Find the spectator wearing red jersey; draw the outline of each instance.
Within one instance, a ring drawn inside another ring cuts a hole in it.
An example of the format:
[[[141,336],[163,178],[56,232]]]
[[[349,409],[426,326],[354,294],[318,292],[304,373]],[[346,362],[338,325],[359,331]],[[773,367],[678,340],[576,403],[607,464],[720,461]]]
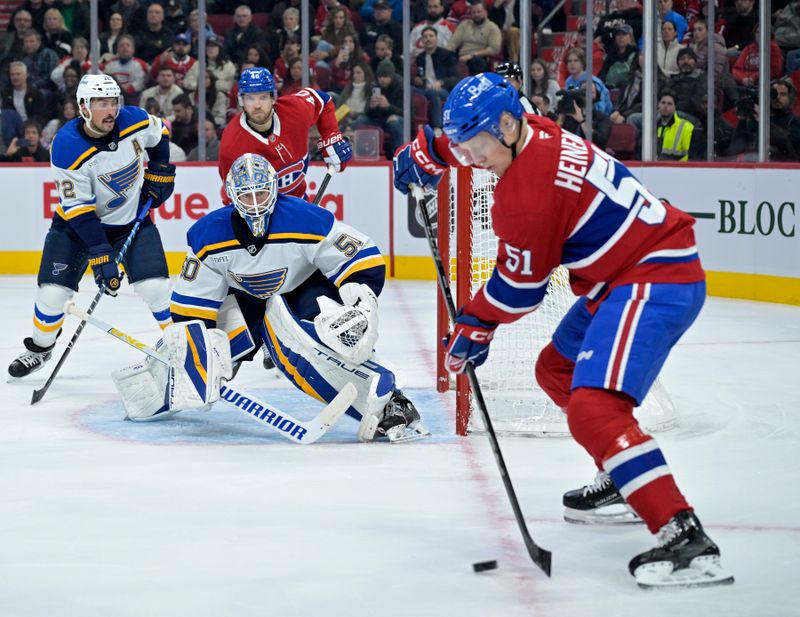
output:
[[[181,33],[176,36],[172,45],[156,58],[151,69],[151,77],[156,78],[161,67],[168,66],[173,69],[175,77],[175,83],[181,87],[185,76],[189,69],[198,61],[189,54],[191,47],[191,37],[185,33]]]
[[[733,76],[737,83],[746,87],[753,87],[758,86],[760,53],[759,46],[759,25],[753,29],[753,41],[743,49],[732,70]],[[770,80],[778,79],[783,73],[783,57],[775,40],[771,37],[770,44]]]
[[[77,37],[73,40],[72,47],[72,54],[61,59],[59,63],[53,70],[50,75],[50,79],[61,92],[64,88],[64,83],[63,76],[65,68],[73,62],[77,62],[82,74],[89,72],[91,65],[91,61],[89,58],[89,45],[87,40],[81,37]]]
[[[356,37],[351,34],[346,34],[340,47],[337,55],[333,60],[331,64],[331,89],[337,92],[341,92],[344,87],[352,81],[352,71],[354,66],[359,63],[369,61],[369,57],[361,48]]]
[[[139,101],[139,95],[145,88],[149,68],[146,62],[135,56],[135,41],[133,35],[123,34],[116,41],[117,56],[108,62],[105,66],[101,66],[102,70],[116,80],[122,91],[125,104],[137,105]]]

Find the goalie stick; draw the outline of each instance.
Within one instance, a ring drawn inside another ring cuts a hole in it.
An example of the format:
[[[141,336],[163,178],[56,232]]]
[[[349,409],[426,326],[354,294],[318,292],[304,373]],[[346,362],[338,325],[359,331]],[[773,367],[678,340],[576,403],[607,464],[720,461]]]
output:
[[[226,384],[220,388],[220,400],[235,408],[256,421],[296,443],[304,445],[314,443],[324,435],[345,413],[357,396],[356,388],[349,382],[326,407],[312,420],[304,422],[246,392],[240,391]],[[65,312],[78,317],[112,336],[170,367],[169,358],[153,348],[80,309],[71,301],[65,305]]]
[[[56,377],[78,339],[85,326],[86,322],[84,319],[79,325],[50,375],[44,385],[39,390],[34,390],[31,400],[31,405],[34,405],[43,398]],[[152,198],[149,198],[137,218],[134,225],[120,250],[115,258],[115,263],[118,264],[122,261],[139,229],[143,221],[148,215],[152,206]],[[87,315],[91,315],[105,292],[107,286],[103,282],[86,312]],[[120,274],[120,282],[124,276],[124,272]]]
[[[474,365],[470,362],[466,362],[466,371],[474,399],[482,418],[505,489],[529,555],[534,563],[549,577],[551,573],[552,553],[536,544],[529,532],[498,441],[477,377]],[[456,312],[449,281],[445,271],[437,241],[434,236],[432,223],[422,189],[412,185],[412,193],[421,216],[432,257],[435,263],[439,288],[446,305],[450,321],[455,324]]]

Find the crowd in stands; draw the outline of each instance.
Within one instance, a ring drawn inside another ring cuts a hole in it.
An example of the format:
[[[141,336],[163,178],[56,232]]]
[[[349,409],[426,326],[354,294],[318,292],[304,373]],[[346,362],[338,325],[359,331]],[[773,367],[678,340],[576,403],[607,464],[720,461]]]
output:
[[[332,94],[342,130],[349,136],[374,126],[387,159],[403,141],[403,54],[410,54],[413,126],[428,122],[439,134],[442,124],[442,108],[450,90],[462,77],[520,61],[520,0],[411,0],[410,49],[403,49],[402,0],[313,0],[309,68],[311,86]],[[716,24],[707,23],[707,0],[656,0],[659,22],[657,33],[657,157],[662,160],[706,159],[708,55],[713,44],[715,156],[722,160],[747,160],[757,152],[759,55],[758,0],[716,0]],[[541,40],[532,41],[530,102],[565,128],[586,136],[620,156],[637,157],[641,146],[643,73],[641,0],[610,0],[596,18],[594,40],[587,42],[585,24],[553,43],[551,31],[567,30],[570,1],[548,25]],[[24,0],[10,17],[7,33],[0,33],[0,161],[48,161],[48,149],[58,128],[78,115],[75,93],[80,76],[91,70],[89,4],[84,0]],[[99,69],[119,81],[126,104],[139,105],[164,118],[172,134],[172,161],[197,160],[198,48],[200,18],[195,0],[99,0]],[[238,110],[237,79],[243,67],[265,66],[274,73],[278,96],[289,96],[301,90],[305,66],[301,58],[300,0],[209,0],[206,33],[205,116],[206,160],[216,159],[221,131]],[[772,0],[770,89],[771,160],[800,160],[800,103],[796,94],[800,78],[800,0]],[[587,52],[592,58],[592,127],[586,122],[583,84],[587,78]],[[531,4],[534,27],[556,6],[555,0],[534,0]],[[636,146],[619,148],[616,137],[625,134]]]

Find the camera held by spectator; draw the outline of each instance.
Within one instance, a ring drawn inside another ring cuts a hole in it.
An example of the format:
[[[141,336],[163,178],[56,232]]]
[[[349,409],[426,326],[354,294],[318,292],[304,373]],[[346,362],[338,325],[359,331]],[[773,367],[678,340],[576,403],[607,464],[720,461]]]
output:
[[[556,113],[560,115],[570,116],[581,122],[583,121],[583,111],[585,107],[585,92],[581,89],[572,89],[566,90],[562,89],[556,93],[560,98],[557,104]]]

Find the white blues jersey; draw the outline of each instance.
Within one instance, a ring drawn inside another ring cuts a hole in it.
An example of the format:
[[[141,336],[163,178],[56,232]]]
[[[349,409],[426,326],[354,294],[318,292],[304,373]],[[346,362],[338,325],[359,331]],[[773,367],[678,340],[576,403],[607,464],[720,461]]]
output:
[[[170,308],[175,318],[201,319],[215,323],[218,311],[230,288],[238,289],[254,297],[265,300],[274,295],[287,293],[298,287],[316,271],[320,271],[329,281],[338,287],[347,282],[367,282],[371,278],[383,280],[385,273],[385,261],[376,245],[366,235],[336,220],[331,212],[298,198],[279,194],[268,225],[267,234],[261,238],[254,238],[238,212],[230,206],[213,211],[196,222],[187,233],[189,248],[181,273],[175,284]]]
[[[73,119],[59,130],[52,144],[51,163],[59,195],[58,216],[73,224],[83,217],[97,216],[102,224],[108,226],[120,226],[132,223],[136,219],[143,178],[143,166],[146,159],[145,149],[155,147],[169,133],[160,120],[138,107],[126,106],[120,110],[112,133],[101,139],[91,139],[83,130],[84,120],[80,118]]]

